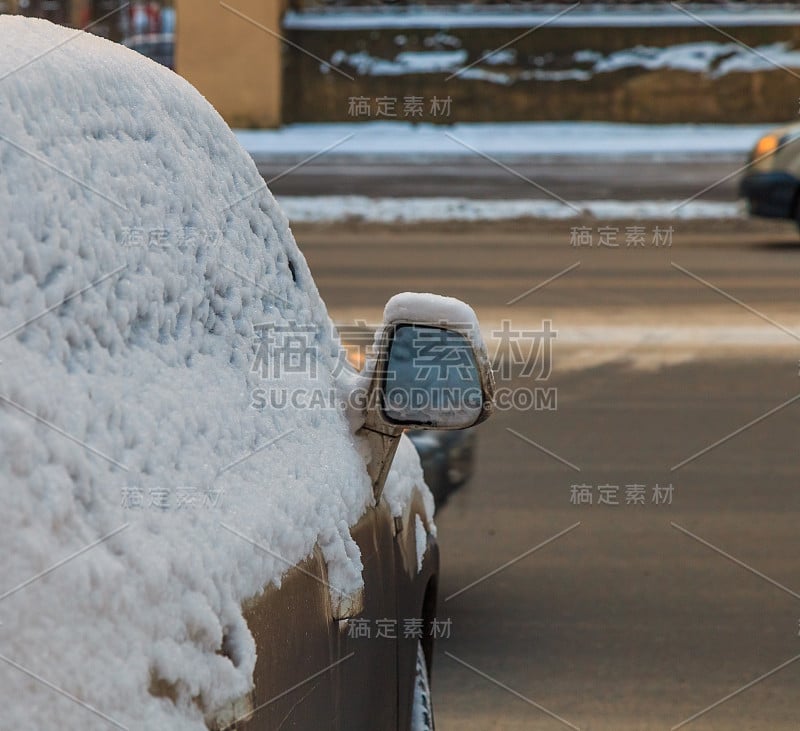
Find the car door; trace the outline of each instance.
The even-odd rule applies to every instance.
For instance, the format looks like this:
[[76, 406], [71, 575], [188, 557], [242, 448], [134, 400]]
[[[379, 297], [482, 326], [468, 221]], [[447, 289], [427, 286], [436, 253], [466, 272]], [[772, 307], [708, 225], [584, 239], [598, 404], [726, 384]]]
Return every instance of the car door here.
[[339, 730], [342, 726], [333, 710], [338, 692], [336, 641], [337, 637], [327, 579], [327, 565], [318, 547], [309, 558], [289, 571], [282, 579], [280, 588], [272, 586], [246, 604], [243, 613], [255, 640], [257, 654], [253, 692], [239, 703], [215, 726], [230, 731], [257, 731], [325, 729]]
[[338, 658], [337, 709], [342, 731], [397, 731], [397, 643], [403, 631], [397, 616], [395, 564], [394, 521], [384, 500], [375, 506], [370, 507], [350, 532], [361, 550], [364, 582], [363, 604], [361, 608], [338, 620]]
[[396, 610], [394, 522], [384, 501], [368, 509], [351, 531], [362, 553], [364, 592], [347, 616], [338, 616], [331, 600], [325, 560], [318, 548], [308, 560], [288, 571], [279, 588], [272, 586], [245, 606], [245, 618], [256, 642], [257, 654], [253, 692], [229, 710], [227, 717], [218, 719], [215, 727], [238, 731], [315, 730], [348, 731], [397, 731], [398, 706], [397, 645], [402, 632]]

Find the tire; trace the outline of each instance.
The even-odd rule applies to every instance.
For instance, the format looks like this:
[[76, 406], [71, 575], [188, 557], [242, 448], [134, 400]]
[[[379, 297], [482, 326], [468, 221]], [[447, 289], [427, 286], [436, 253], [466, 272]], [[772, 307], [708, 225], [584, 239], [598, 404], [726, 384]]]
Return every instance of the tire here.
[[414, 690], [410, 731], [434, 731], [435, 728], [430, 686], [426, 660], [422, 644], [418, 641], [414, 686]]

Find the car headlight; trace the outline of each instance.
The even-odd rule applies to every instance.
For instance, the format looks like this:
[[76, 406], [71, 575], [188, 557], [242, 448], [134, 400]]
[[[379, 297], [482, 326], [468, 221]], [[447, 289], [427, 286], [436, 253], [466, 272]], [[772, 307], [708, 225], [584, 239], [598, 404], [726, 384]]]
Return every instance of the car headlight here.
[[773, 134], [768, 134], [758, 140], [753, 152], [753, 158], [758, 159], [775, 152], [779, 145], [779, 139], [777, 135]]

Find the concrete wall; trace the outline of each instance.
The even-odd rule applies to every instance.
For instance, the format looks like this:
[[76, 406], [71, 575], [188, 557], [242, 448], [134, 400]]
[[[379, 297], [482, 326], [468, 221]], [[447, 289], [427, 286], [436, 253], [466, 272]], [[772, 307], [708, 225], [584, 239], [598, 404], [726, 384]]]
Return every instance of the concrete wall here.
[[233, 127], [277, 127], [282, 121], [282, 44], [275, 34], [280, 34], [280, 20], [284, 7], [283, 0], [230, 0], [228, 5], [238, 11], [238, 15], [225, 8], [216, 0], [177, 0], [176, 70], [198, 88]]
[[[432, 116], [427, 107], [420, 121], [446, 123], [465, 121], [588, 120], [652, 123], [689, 122], [748, 123], [797, 119], [800, 102], [800, 68], [791, 73], [778, 69], [717, 75], [669, 69], [630, 68], [595, 74], [588, 80], [551, 81], [529, 78], [505, 84], [458, 77], [447, 80], [448, 73], [409, 74], [398, 76], [360, 75], [358, 69], [342, 61], [339, 68], [354, 77], [352, 81], [335, 72], [322, 73], [320, 63], [297, 51], [286, 52], [284, 122], [366, 120], [365, 116], [354, 117], [349, 110], [349, 98], [362, 96], [373, 100], [373, 117], [377, 97], [398, 98], [398, 112], [405, 97], [452, 98], [450, 116]], [[711, 41], [720, 44], [731, 43], [726, 37], [704, 26], [680, 27], [594, 28], [549, 27], [529, 34], [512, 44], [517, 60], [512, 66], [476, 66], [488, 72], [534, 73], [544, 58], [553, 68], [574, 66], [573, 52], [588, 49], [605, 54], [642, 46], [665, 48], [679, 44]], [[432, 49], [431, 39], [442, 30], [468, 52], [468, 64], [520, 34], [520, 29], [478, 28], [403, 30], [292, 30], [289, 39], [324, 60], [332, 60], [337, 51], [366, 53], [373, 57], [390, 60], [403, 50], [423, 51]], [[732, 27], [729, 32], [749, 45], [758, 46], [783, 42], [800, 49], [800, 26]]]

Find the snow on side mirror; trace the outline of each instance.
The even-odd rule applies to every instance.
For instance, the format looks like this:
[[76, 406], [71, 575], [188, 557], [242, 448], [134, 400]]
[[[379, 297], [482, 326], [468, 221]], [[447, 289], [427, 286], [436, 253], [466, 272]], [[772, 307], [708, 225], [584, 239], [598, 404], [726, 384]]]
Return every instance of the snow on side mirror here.
[[378, 357], [373, 379], [374, 406], [385, 426], [406, 428], [463, 429], [487, 419], [493, 408], [494, 381], [490, 363], [474, 311], [466, 304], [456, 299], [430, 294], [404, 293], [395, 296], [387, 303], [384, 313], [384, 324], [378, 340]]

